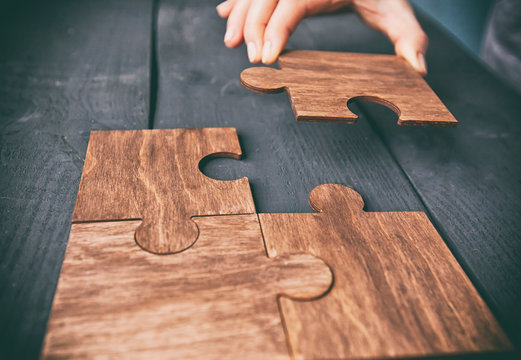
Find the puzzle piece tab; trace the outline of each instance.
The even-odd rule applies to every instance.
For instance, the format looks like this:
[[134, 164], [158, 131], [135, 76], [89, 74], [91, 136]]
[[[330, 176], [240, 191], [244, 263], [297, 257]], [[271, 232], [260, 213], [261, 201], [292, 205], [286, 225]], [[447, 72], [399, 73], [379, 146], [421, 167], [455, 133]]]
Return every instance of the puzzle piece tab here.
[[272, 256], [302, 251], [320, 257], [331, 267], [335, 278], [333, 287], [327, 296], [306, 304], [282, 298], [280, 303], [293, 354], [298, 358], [384, 358], [430, 356], [465, 353], [509, 350], [512, 346], [490, 311], [431, 223], [423, 212], [363, 212], [364, 203], [360, 195], [348, 187], [330, 184], [319, 186], [312, 191], [309, 201], [316, 213], [278, 214], [259, 214], [263, 234], [268, 252]]
[[279, 294], [298, 299], [310, 299], [321, 295], [331, 287], [332, 275], [327, 265], [313, 256], [302, 254], [285, 255], [269, 259], [266, 254], [257, 215], [253, 214], [193, 218], [200, 232], [198, 240], [193, 246], [180, 254], [159, 256], [144, 251], [136, 245], [133, 236], [141, 221], [126, 221], [73, 224], [66, 255], [52, 310], [43, 352], [43, 358], [131, 358], [220, 359], [224, 358], [249, 359], [288, 359], [289, 355], [277, 301]]
[[194, 223], [190, 220], [191, 216], [256, 213], [248, 180], [244, 178], [232, 181], [218, 181], [205, 176], [199, 169], [199, 162], [205, 157], [210, 156], [240, 158], [241, 152], [236, 132], [234, 128], [208, 128], [202, 129], [107, 131], [95, 131], [91, 133], [80, 186], [72, 222], [83, 222], [134, 219], [144, 219], [134, 237], [139, 245], [150, 252], [163, 254], [179, 252], [191, 246], [197, 240], [198, 230]]
[[248, 89], [262, 93], [276, 93], [287, 89], [294, 112], [298, 121], [321, 121], [354, 123], [358, 117], [349, 110], [347, 105], [349, 101], [358, 99], [379, 103], [392, 109], [398, 116], [398, 125], [418, 125], [455, 126], [458, 122], [420, 75], [400, 57], [389, 55], [296, 50], [290, 50], [283, 53], [279, 58], [280, 70], [266, 67], [255, 67], [244, 70], [241, 74], [241, 82]]

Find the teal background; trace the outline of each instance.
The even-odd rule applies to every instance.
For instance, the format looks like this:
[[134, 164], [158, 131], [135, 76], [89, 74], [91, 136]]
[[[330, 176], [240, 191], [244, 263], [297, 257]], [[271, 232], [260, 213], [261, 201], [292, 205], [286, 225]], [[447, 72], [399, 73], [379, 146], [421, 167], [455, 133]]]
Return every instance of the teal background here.
[[435, 19], [464, 44], [465, 47], [477, 56], [479, 56], [482, 41], [489, 13], [493, 5], [494, 1], [490, 0], [412, 0], [411, 3], [416, 10], [426, 13]]

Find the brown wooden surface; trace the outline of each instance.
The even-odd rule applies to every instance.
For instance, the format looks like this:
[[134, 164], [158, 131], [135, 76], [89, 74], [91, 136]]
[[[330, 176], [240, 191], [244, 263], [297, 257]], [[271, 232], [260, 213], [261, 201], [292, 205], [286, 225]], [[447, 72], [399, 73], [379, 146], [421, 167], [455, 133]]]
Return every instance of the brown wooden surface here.
[[322, 261], [309, 255], [299, 254], [285, 255], [269, 259], [265, 251], [257, 215], [246, 215], [203, 217], [193, 218], [200, 231], [199, 239], [190, 249], [178, 254], [160, 256], [143, 251], [134, 241], [134, 232], [141, 221], [128, 221], [73, 224], [65, 259], [54, 302], [43, 352], [43, 358], [133, 358], [220, 359], [225, 358], [248, 359], [273, 359], [288, 358], [288, 351], [276, 297], [282, 294], [300, 299], [312, 298], [323, 294], [331, 286], [332, 276], [330, 270]]
[[262, 230], [269, 256], [273, 256], [302, 251], [320, 257], [332, 268], [335, 280], [331, 292], [321, 299], [307, 303], [281, 299], [281, 307], [293, 354], [297, 358], [373, 358], [452, 354], [510, 349], [511, 345], [491, 313], [426, 216], [423, 212], [364, 212], [362, 199], [358, 193], [348, 187], [328, 184], [317, 187], [312, 191], [309, 201], [316, 213], [280, 214], [259, 214]]
[[457, 121], [419, 74], [402, 59], [392, 55], [349, 53], [299, 50], [289, 50], [279, 57], [280, 70], [264, 67], [255, 67], [244, 70], [241, 74], [241, 82], [248, 89], [262, 93], [276, 93], [287, 89], [298, 121], [328, 121], [353, 123], [358, 117], [347, 108], [348, 100], [362, 100], [376, 102], [389, 107], [398, 115], [398, 125], [422, 125], [455, 126]]
[[256, 213], [248, 180], [244, 178], [232, 181], [218, 181], [205, 176], [199, 169], [200, 160], [208, 156], [240, 158], [241, 151], [236, 132], [234, 128], [208, 128], [200, 129], [113, 131], [96, 131], [91, 133], [76, 205], [72, 222], [80, 222], [133, 219], [143, 219], [143, 223], [136, 231], [136, 240], [140, 246], [153, 253], [174, 253], [184, 250], [196, 241], [198, 232], [190, 217], [201, 215], [242, 214]]

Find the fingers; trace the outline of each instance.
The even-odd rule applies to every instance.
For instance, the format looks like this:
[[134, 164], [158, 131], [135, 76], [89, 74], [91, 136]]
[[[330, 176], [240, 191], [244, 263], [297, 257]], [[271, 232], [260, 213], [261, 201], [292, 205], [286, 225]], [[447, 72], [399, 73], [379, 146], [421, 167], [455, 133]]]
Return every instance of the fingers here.
[[275, 62], [278, 56], [285, 46], [290, 36], [296, 28], [299, 23], [305, 15], [305, 8], [303, 7], [296, 6], [295, 1], [279, 1], [267, 25], [264, 35], [264, 43], [262, 53], [262, 62], [266, 64], [271, 64]]
[[[236, 0], [230, 5], [231, 9], [229, 13], [227, 24], [227, 29], [225, 34], [224, 41], [226, 46], [232, 48], [240, 45], [243, 39], [243, 31], [246, 18], [249, 8], [251, 4], [251, 0]], [[227, 0], [226, 3], [227, 3], [233, 0]], [[223, 10], [227, 10], [226, 8]]]
[[247, 48], [248, 55], [250, 62], [255, 63], [260, 62], [262, 58], [262, 50], [264, 43], [264, 35], [266, 26], [270, 20], [277, 5], [278, 0], [265, 0], [263, 1], [254, 1], [251, 5], [248, 12], [244, 28], [244, 38]]
[[264, 0], [260, 1], [246, 0], [227, 0], [216, 7], [217, 11], [220, 16], [228, 19], [224, 41], [227, 47], [236, 47], [244, 40], [247, 46], [249, 62], [256, 63], [261, 61], [267, 64], [275, 62], [278, 56], [286, 44], [290, 35], [295, 29], [300, 21], [306, 14], [306, 7], [303, 2], [291, 0]]
[[307, 15], [312, 15], [320, 12], [334, 10], [346, 4], [351, 3], [352, 0], [333, 1], [327, 0], [316, 0], [312, 1], [298, 0], [227, 0], [220, 4], [216, 8], [219, 15], [224, 18], [228, 18], [224, 41], [227, 47], [236, 47], [244, 40], [247, 46], [249, 60], [253, 63], [262, 62], [272, 64], [277, 58], [300, 21]]

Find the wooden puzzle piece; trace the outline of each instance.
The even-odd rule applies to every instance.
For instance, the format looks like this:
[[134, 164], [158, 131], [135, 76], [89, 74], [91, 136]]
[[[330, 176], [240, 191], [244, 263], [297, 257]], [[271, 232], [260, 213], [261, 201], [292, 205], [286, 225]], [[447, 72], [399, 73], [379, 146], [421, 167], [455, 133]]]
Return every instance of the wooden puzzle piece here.
[[369, 358], [410, 357], [506, 350], [511, 348], [510, 343], [484, 302], [437, 232], [423, 212], [363, 212], [363, 199], [357, 192], [345, 186], [328, 184], [317, 187], [312, 191], [309, 201], [316, 213], [280, 214], [258, 214], [269, 255], [274, 256], [301, 251], [320, 257], [331, 267], [335, 278], [333, 287], [326, 297], [307, 303], [281, 299], [280, 304], [293, 354], [298, 358]]
[[400, 57], [391, 55], [350, 53], [315, 51], [291, 50], [283, 53], [279, 58], [280, 70], [266, 67], [255, 67], [244, 70], [241, 74], [241, 83], [250, 90], [262, 93], [277, 93], [287, 89], [297, 121], [321, 121], [355, 123], [357, 116], [349, 110], [347, 105], [349, 101], [358, 100], [375, 102], [386, 106], [398, 114], [398, 125], [422, 125], [455, 126], [458, 122], [420, 75]]
[[321, 295], [331, 287], [332, 275], [327, 265], [313, 256], [302, 254], [283, 255], [269, 259], [266, 254], [257, 215], [253, 214], [193, 218], [200, 231], [198, 239], [192, 247], [179, 254], [160, 256], [146, 252], [136, 245], [133, 236], [141, 221], [126, 221], [73, 224], [66, 255], [54, 301], [43, 351], [43, 358], [133, 358], [220, 359], [224, 358], [251, 359], [281, 359], [290, 357], [278, 307], [277, 296], [284, 295], [297, 299], [310, 299]]
[[160, 254], [174, 253], [186, 249], [196, 241], [198, 232], [197, 227], [189, 218], [200, 215], [245, 214], [256, 213], [248, 180], [244, 178], [232, 181], [218, 181], [205, 176], [199, 169], [199, 163], [204, 157], [211, 156], [240, 158], [241, 152], [236, 132], [234, 128], [208, 128], [202, 129], [107, 131], [95, 131], [91, 134], [72, 222], [83, 222], [130, 219], [144, 219], [136, 231], [135, 237], [138, 244], [148, 251]]

